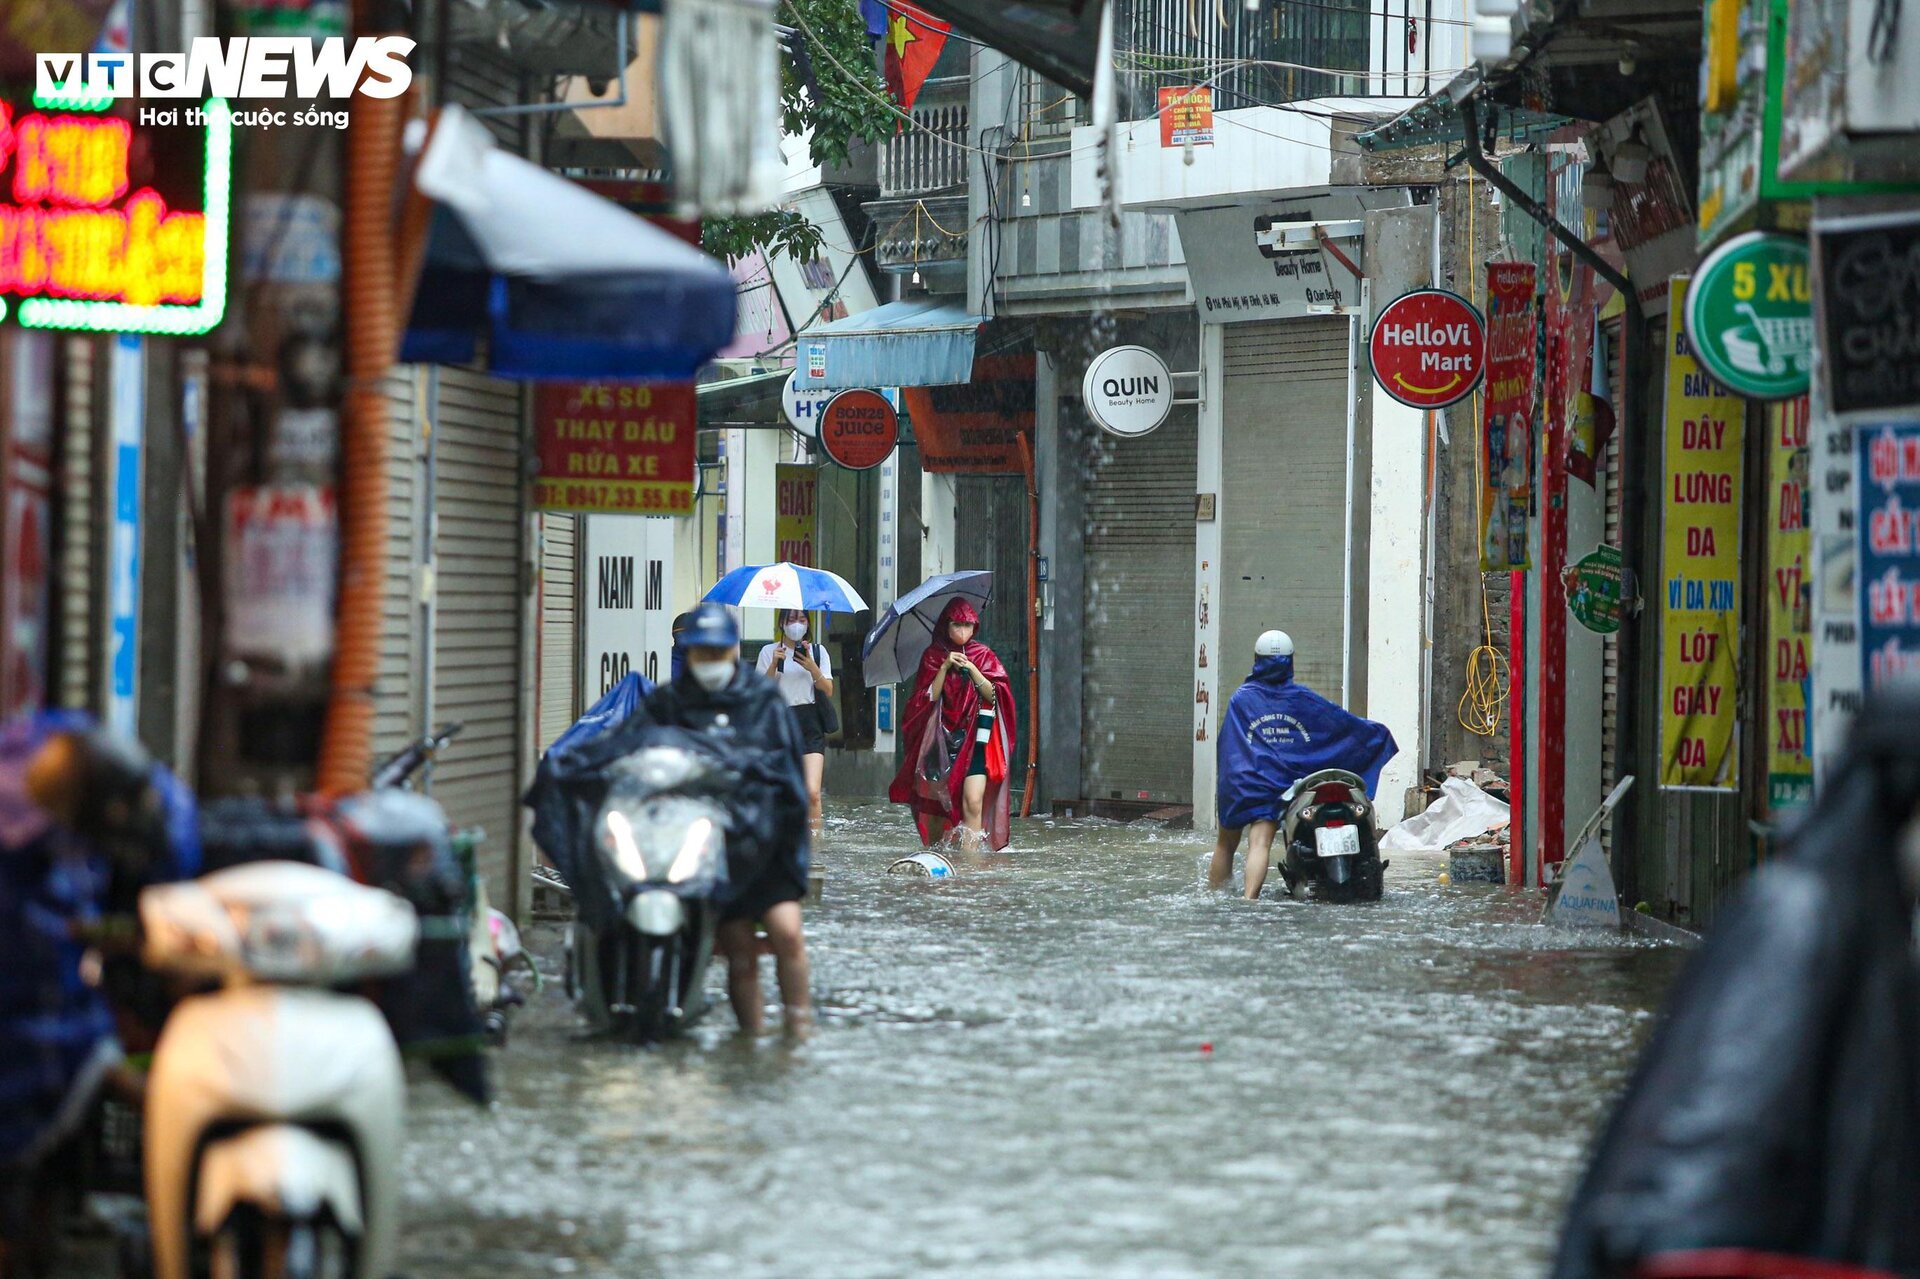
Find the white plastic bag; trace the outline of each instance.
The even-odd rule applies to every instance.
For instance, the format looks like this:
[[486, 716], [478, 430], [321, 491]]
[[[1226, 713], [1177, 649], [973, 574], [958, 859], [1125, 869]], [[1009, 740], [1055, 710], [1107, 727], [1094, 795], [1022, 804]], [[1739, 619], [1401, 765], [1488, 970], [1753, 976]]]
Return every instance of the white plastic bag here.
[[1510, 807], [1464, 778], [1450, 777], [1443, 782], [1441, 795], [1422, 813], [1407, 819], [1390, 829], [1380, 840], [1381, 851], [1438, 852], [1457, 842], [1507, 825], [1510, 820]]

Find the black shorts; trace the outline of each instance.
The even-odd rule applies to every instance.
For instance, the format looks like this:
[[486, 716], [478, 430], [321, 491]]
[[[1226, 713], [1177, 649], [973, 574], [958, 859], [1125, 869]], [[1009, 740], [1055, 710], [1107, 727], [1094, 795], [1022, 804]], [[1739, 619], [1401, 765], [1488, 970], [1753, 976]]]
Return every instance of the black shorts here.
[[826, 754], [826, 736], [820, 710], [815, 703], [789, 707], [800, 729], [802, 741], [801, 754]]

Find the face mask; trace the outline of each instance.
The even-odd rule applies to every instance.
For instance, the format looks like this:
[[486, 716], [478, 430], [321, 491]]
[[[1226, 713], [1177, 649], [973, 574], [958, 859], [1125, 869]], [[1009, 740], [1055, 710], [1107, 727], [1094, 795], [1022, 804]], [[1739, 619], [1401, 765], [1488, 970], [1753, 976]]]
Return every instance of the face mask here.
[[708, 691], [717, 691], [727, 686], [733, 677], [737, 663], [731, 660], [689, 663], [687, 668], [699, 684]]
[[805, 637], [808, 627], [806, 623], [797, 621], [787, 623], [784, 629], [784, 634], [790, 641], [798, 642]]

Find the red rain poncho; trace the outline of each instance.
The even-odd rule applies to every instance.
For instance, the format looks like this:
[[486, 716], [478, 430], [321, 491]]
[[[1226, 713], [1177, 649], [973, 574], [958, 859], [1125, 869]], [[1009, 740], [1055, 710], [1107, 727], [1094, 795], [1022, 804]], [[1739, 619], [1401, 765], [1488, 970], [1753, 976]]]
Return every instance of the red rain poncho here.
[[[954, 647], [948, 635], [951, 621], [977, 622], [979, 616], [969, 601], [960, 597], [951, 601], [941, 615], [932, 643], [922, 657], [904, 715], [906, 754], [889, 790], [890, 801], [911, 805], [924, 845], [933, 842], [929, 819], [940, 819], [950, 828], [961, 823], [961, 793], [976, 748], [974, 722], [983, 703], [978, 690], [965, 671], [950, 671], [944, 684], [940, 722], [945, 730], [964, 729], [948, 775], [945, 802], [922, 795], [915, 786], [915, 773], [920, 764], [935, 708], [929, 696], [933, 680]], [[1003, 849], [1010, 840], [1009, 761], [1012, 757], [1015, 707], [1010, 681], [1001, 660], [985, 645], [976, 640], [967, 642], [963, 655], [977, 666], [995, 690], [994, 730], [987, 744], [986, 774], [987, 786], [983, 809], [984, 834], [990, 849]]]

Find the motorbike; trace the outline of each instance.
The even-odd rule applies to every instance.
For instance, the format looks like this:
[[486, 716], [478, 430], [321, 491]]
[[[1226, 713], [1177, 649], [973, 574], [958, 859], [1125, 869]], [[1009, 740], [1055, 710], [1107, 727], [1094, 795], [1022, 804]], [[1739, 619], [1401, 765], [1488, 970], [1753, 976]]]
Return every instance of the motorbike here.
[[[270, 859], [236, 865], [195, 880], [146, 888], [139, 899], [143, 962], [156, 971], [213, 987], [183, 999], [168, 1017], [155, 1048], [148, 1081], [145, 1144], [148, 1237], [155, 1279], [293, 1274], [322, 1279], [388, 1279], [395, 1257], [405, 1079], [399, 1050], [385, 1016], [370, 999], [341, 988], [406, 972], [412, 965], [419, 925], [412, 907], [400, 897], [306, 862]], [[412, 813], [418, 842], [433, 841], [437, 807]]]
[[567, 991], [592, 1028], [641, 1041], [653, 1041], [692, 1024], [706, 1011], [705, 979], [718, 919], [717, 897], [727, 877], [726, 843], [731, 821], [725, 798], [735, 782], [734, 774], [715, 759], [686, 745], [657, 745], [644, 748], [612, 764], [608, 789], [593, 818], [590, 840], [606, 909], [581, 910], [582, 885], [574, 885], [576, 912], [567, 936]]
[[1363, 778], [1343, 769], [1324, 769], [1300, 779], [1287, 793], [1280, 834], [1285, 848], [1280, 870], [1291, 896], [1304, 885], [1315, 899], [1334, 902], [1378, 901], [1383, 892], [1383, 875], [1388, 863], [1380, 858], [1372, 808]]

